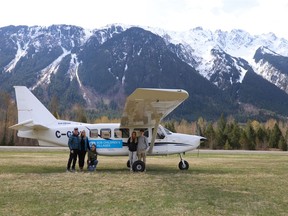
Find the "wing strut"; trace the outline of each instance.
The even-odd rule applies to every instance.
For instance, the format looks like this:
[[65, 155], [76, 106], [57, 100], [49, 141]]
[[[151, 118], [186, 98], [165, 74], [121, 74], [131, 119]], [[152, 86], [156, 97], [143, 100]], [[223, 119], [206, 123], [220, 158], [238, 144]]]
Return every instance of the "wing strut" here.
[[155, 125], [154, 130], [152, 136], [150, 147], [148, 151], [149, 154], [151, 154], [153, 150], [154, 145], [158, 130], [159, 125], [160, 123], [160, 119], [157, 119]]

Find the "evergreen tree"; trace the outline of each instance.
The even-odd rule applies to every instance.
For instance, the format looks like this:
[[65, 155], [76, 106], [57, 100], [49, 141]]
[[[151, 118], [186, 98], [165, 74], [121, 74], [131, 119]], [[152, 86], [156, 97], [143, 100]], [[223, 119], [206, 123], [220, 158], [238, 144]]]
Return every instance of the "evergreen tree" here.
[[227, 137], [225, 133], [226, 124], [227, 124], [223, 114], [222, 114], [220, 118], [217, 123], [216, 140], [217, 143], [216, 144], [218, 148], [223, 149], [224, 146], [226, 142]]
[[286, 152], [288, 149], [288, 145], [287, 147], [288, 143], [288, 130], [287, 128], [284, 139], [286, 144]]
[[249, 141], [247, 137], [246, 132], [245, 130], [242, 130], [240, 135], [240, 139], [239, 142], [241, 146], [242, 149], [248, 149]]
[[287, 144], [285, 138], [281, 135], [278, 145], [281, 150], [282, 148], [282, 151], [287, 151]]
[[269, 147], [272, 148], [279, 148], [278, 144], [279, 144], [280, 139], [282, 135], [282, 134], [277, 123], [276, 123], [273, 128], [270, 135], [269, 140]]
[[248, 121], [246, 127], [246, 134], [248, 141], [248, 146], [247, 146], [249, 150], [255, 150], [256, 146], [255, 142], [256, 138], [256, 135], [254, 130], [250, 121]]
[[225, 150], [229, 150], [232, 149], [230, 143], [229, 145], [229, 140], [227, 139], [225, 144], [224, 147]]
[[10, 138], [10, 140], [8, 144], [10, 146], [14, 146], [15, 144], [14, 139], [14, 135], [12, 134]]
[[240, 138], [241, 132], [240, 128], [236, 122], [233, 122], [232, 129], [229, 140], [230, 140], [230, 144], [233, 150], [234, 149], [239, 149], [241, 147], [240, 144]]
[[216, 134], [212, 125], [212, 123], [209, 123], [205, 131], [205, 134], [204, 135], [207, 139], [208, 140], [204, 142], [204, 147], [207, 147], [211, 149], [215, 149], [216, 147], [215, 143], [216, 141]]
[[262, 148], [260, 149], [266, 148], [267, 133], [264, 127], [259, 127], [259, 128], [256, 133], [256, 147], [258, 148]]

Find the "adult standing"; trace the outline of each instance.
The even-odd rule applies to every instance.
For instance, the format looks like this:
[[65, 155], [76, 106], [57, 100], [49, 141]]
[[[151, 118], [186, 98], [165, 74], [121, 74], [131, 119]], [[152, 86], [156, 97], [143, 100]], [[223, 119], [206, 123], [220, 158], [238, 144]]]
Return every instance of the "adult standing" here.
[[138, 143], [137, 152], [138, 160], [142, 160], [145, 164], [146, 166], [146, 152], [149, 146], [147, 137], [145, 136], [144, 135], [144, 131], [142, 128], [140, 131], [140, 136], [138, 138]]
[[85, 130], [82, 130], [80, 136], [80, 142], [78, 154], [79, 159], [78, 163], [79, 161], [79, 168], [81, 173], [83, 170], [83, 169], [85, 162], [85, 158], [87, 150], [90, 150], [89, 141], [86, 135], [86, 134]]
[[138, 140], [136, 134], [136, 133], [137, 132], [133, 131], [131, 137], [129, 137], [127, 144], [128, 145], [129, 153], [130, 170], [131, 171], [132, 171], [132, 167], [133, 163], [137, 160], [137, 150]]
[[[70, 153], [67, 165], [67, 171], [70, 171], [75, 172], [75, 167], [77, 159], [77, 158], [79, 147], [80, 142], [78, 128], [74, 128], [72, 135], [70, 136], [68, 141], [68, 145], [70, 152]], [[72, 170], [70, 170], [71, 164], [72, 162]]]

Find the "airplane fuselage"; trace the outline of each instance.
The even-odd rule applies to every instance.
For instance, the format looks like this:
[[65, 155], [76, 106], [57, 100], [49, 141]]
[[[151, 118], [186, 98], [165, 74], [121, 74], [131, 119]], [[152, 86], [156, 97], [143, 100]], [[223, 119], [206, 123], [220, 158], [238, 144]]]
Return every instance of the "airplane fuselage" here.
[[[128, 155], [127, 141], [132, 132], [135, 131], [139, 134], [140, 129], [145, 129], [145, 135], [148, 139], [150, 145], [154, 127], [150, 127], [124, 128], [120, 128], [120, 123], [101, 124], [89, 124], [74, 122], [58, 120], [57, 124], [49, 126], [48, 130], [37, 129], [26, 131], [19, 131], [17, 136], [23, 137], [37, 139], [40, 146], [68, 146], [68, 139], [72, 132], [74, 127], [78, 127], [79, 131], [85, 130], [90, 144], [96, 144], [97, 152], [99, 155], [114, 156]], [[157, 134], [154, 145], [153, 150], [150, 155], [162, 155], [182, 153], [196, 149], [200, 144], [202, 136], [191, 135], [176, 133], [172, 133], [160, 125], [157, 131]]]

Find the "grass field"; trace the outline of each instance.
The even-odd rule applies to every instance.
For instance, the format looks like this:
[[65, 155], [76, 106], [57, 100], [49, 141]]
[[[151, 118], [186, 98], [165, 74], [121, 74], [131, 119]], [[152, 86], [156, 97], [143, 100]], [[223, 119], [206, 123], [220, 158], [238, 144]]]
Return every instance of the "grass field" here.
[[68, 151], [51, 151], [47, 150], [35, 151], [24, 151], [0, 150], [0, 215], [147, 215], [268, 215], [288, 215], [288, 157], [287, 153], [279, 154], [241, 154], [201, 153], [198, 158], [196, 153], [185, 154], [185, 158], [190, 164], [190, 168], [187, 172], [178, 170], [179, 156], [147, 157], [147, 173], [130, 173], [126, 166], [127, 157], [99, 157], [99, 165], [96, 173], [66, 173], [65, 169], [68, 157]]

